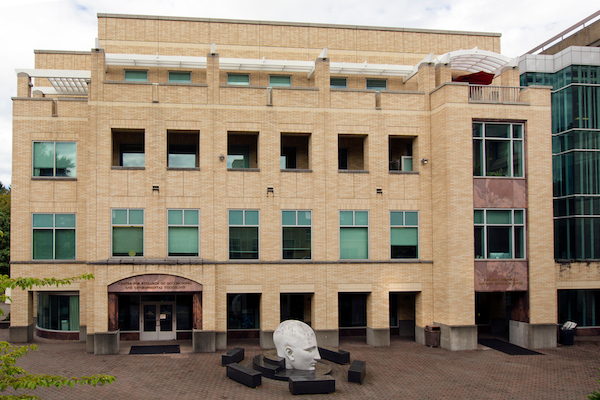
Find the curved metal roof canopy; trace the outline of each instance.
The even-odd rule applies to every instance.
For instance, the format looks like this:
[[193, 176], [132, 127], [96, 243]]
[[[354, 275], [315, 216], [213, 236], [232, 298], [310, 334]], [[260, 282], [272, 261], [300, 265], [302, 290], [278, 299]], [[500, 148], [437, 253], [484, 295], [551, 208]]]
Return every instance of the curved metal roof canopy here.
[[476, 46], [474, 49], [468, 50], [461, 50], [453, 51], [437, 57], [434, 61], [435, 63], [450, 64], [453, 69], [462, 70], [473, 73], [480, 72], [494, 73], [501, 68], [507, 65], [512, 59], [497, 53], [485, 50], [479, 50]]

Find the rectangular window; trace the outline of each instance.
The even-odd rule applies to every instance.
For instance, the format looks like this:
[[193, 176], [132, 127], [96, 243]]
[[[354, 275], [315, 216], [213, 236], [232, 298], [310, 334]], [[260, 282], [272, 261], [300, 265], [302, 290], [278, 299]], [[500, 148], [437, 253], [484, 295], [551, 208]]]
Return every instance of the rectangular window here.
[[558, 290], [558, 322], [561, 324], [568, 321], [572, 321], [577, 323], [579, 327], [596, 327], [600, 326], [600, 290], [580, 290], [573, 289], [569, 290]]
[[391, 233], [390, 237], [391, 245], [391, 259], [402, 258], [414, 259], [418, 258], [418, 211], [392, 211], [390, 214], [390, 219]]
[[297, 160], [296, 147], [281, 147], [280, 165], [280, 169], [297, 169]]
[[525, 258], [525, 211], [521, 209], [510, 210], [490, 209], [474, 210], [475, 238], [475, 258], [480, 259], [520, 259]]
[[76, 142], [33, 142], [33, 176], [40, 177], [76, 177]]
[[474, 176], [517, 177], [523, 177], [523, 124], [515, 123], [509, 123], [473, 122], [473, 164]]
[[311, 236], [312, 214], [310, 210], [303, 210], [299, 211], [282, 211], [282, 237], [283, 244], [282, 246], [283, 251], [282, 259], [311, 259], [311, 245], [312, 241]]
[[227, 330], [256, 330], [260, 329], [260, 294], [227, 294]]
[[140, 328], [139, 324], [140, 320], [139, 316], [140, 314], [140, 295], [138, 294], [133, 295], [119, 294], [118, 297], [118, 326], [121, 331], [138, 331], [139, 333]]
[[168, 161], [168, 168], [197, 168], [199, 165], [199, 131], [171, 131], [167, 131]]
[[168, 81], [171, 83], [191, 83], [191, 72], [172, 71], [168, 71]]
[[306, 170], [310, 169], [309, 160], [310, 134], [299, 133], [295, 134], [281, 133], [281, 144], [280, 167], [281, 170], [290, 169], [301, 169]]
[[113, 130], [112, 133], [113, 143], [112, 166], [131, 167], [145, 167], [145, 136], [143, 130]]
[[144, 253], [144, 209], [112, 209], [112, 257], [143, 257]]
[[367, 146], [367, 135], [349, 135], [345, 134], [343, 135], [338, 135], [338, 170], [347, 170], [362, 171], [367, 170], [365, 158], [365, 154]]
[[338, 169], [341, 170], [347, 170], [349, 165], [348, 158], [348, 148], [344, 147], [338, 147]]
[[38, 311], [37, 316], [37, 326], [43, 329], [65, 331], [79, 331], [79, 298], [78, 294], [72, 293], [59, 293], [37, 292]]
[[76, 214], [43, 214], [32, 214], [32, 258], [35, 260], [75, 260], [76, 229]]
[[229, 259], [259, 259], [259, 210], [229, 210]]
[[385, 79], [366, 79], [366, 89], [369, 90], [374, 90], [379, 91], [388, 89], [387, 88], [387, 80]]
[[199, 210], [187, 209], [174, 209], [168, 211], [168, 256], [175, 257], [197, 257], [199, 254]]
[[410, 137], [390, 136], [388, 141], [389, 159], [389, 171], [401, 171], [406, 172], [413, 171], [413, 142], [415, 138]]
[[368, 237], [368, 226], [369, 220], [368, 211], [340, 211], [340, 259], [369, 259], [368, 250], [369, 246]]
[[367, 300], [368, 294], [364, 293], [338, 293], [338, 300], [339, 322], [339, 328], [352, 328], [367, 327]]
[[124, 76], [124, 80], [126, 81], [143, 82], [147, 82], [148, 80], [148, 71], [146, 70], [125, 70]]
[[271, 87], [275, 86], [286, 87], [291, 87], [291, 76], [275, 75], [270, 75], [269, 80], [269, 86]]
[[335, 89], [346, 89], [347, 87], [347, 78], [345, 77], [331, 77], [330, 80], [330, 88]]
[[312, 294], [298, 294], [280, 293], [280, 321], [282, 322], [291, 319], [302, 321], [308, 324], [312, 323], [311, 322]]
[[258, 166], [257, 152], [258, 146], [258, 133], [228, 133], [228, 143], [227, 164], [227, 168], [232, 169], [240, 169], [257, 168]]
[[250, 83], [250, 78], [249, 74], [228, 74], [227, 77], [227, 84], [232, 85], [249, 85]]

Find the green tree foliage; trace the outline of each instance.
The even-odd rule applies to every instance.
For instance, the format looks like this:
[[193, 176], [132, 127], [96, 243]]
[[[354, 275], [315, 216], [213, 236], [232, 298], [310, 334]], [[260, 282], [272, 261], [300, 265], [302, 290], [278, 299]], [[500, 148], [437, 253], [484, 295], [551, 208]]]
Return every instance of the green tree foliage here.
[[[593, 391], [590, 395], [586, 396], [591, 400], [600, 400], [600, 389], [596, 390], [598, 391]], [[597, 381], [600, 383], [600, 380]]]
[[10, 248], [10, 218], [11, 196], [10, 187], [6, 187], [0, 181], [0, 274], [9, 274]]
[[[33, 390], [38, 387], [56, 387], [82, 385], [89, 385], [93, 386], [111, 384], [116, 379], [112, 376], [101, 374], [94, 375], [87, 377], [65, 377], [57, 375], [39, 374], [31, 374], [16, 365], [16, 361], [27, 354], [31, 350], [36, 350], [37, 346], [33, 345], [25, 346], [15, 346], [0, 340], [0, 391], [4, 392], [8, 387], [16, 390], [23, 389]], [[26, 290], [36, 286], [55, 286], [67, 285], [77, 280], [88, 280], [93, 279], [93, 274], [86, 274], [71, 278], [45, 278], [41, 279], [35, 278], [11, 278], [6, 275], [0, 275], [0, 301], [6, 300], [5, 290], [17, 288]], [[0, 400], [11, 399], [39, 399], [39, 397], [29, 394], [24, 395], [0, 395]], [[0, 310], [0, 316], [4, 311]]]

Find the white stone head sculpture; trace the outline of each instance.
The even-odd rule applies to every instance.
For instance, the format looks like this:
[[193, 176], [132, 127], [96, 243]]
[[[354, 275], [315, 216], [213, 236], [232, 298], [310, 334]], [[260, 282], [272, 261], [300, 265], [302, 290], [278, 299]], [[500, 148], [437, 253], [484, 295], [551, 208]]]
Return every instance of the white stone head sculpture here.
[[312, 328], [302, 321], [294, 320], [286, 320], [277, 327], [273, 334], [273, 340], [277, 350], [277, 355], [285, 359], [286, 369], [307, 370], [315, 370], [316, 362], [321, 358], [318, 349], [315, 334]]

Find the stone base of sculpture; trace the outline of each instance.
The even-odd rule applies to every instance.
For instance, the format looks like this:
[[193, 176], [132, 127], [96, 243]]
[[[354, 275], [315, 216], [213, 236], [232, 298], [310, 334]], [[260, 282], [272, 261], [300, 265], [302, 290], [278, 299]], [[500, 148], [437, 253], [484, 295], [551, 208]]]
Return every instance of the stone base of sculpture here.
[[326, 363], [319, 360], [316, 365], [314, 370], [304, 370], [286, 369], [285, 367], [284, 358], [278, 357], [275, 350], [270, 350], [260, 355], [256, 355], [253, 359], [253, 368], [258, 371], [260, 371], [265, 378], [286, 381], [292, 376], [319, 377], [328, 377], [329, 380], [332, 368]]

